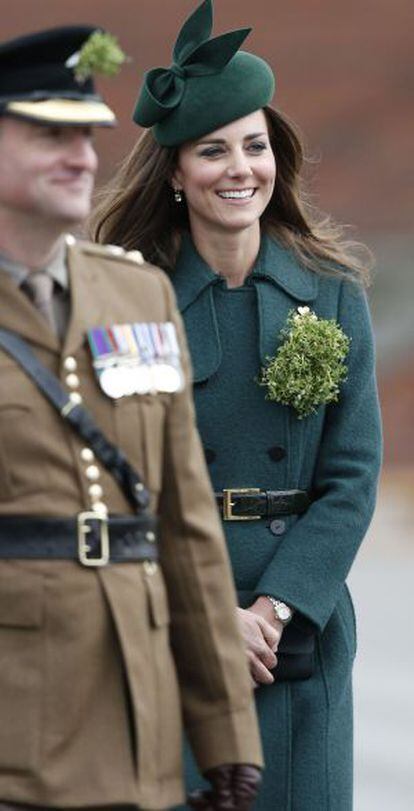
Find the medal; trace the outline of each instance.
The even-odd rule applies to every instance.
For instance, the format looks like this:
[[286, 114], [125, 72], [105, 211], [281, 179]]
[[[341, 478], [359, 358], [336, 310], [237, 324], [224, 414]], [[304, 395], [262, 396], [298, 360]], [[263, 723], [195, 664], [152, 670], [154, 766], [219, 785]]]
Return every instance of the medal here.
[[106, 395], [113, 399], [120, 399], [124, 394], [124, 388], [122, 378], [120, 375], [120, 368], [113, 366], [102, 370], [99, 376], [99, 382], [102, 389]]
[[180, 361], [180, 351], [174, 326], [171, 322], [159, 323], [137, 322], [133, 324], [116, 324], [106, 327], [96, 327], [88, 330], [87, 335], [92, 354], [94, 370], [100, 386], [105, 395], [115, 400], [136, 394], [140, 395], [162, 393], [172, 394], [183, 389], [184, 379]]

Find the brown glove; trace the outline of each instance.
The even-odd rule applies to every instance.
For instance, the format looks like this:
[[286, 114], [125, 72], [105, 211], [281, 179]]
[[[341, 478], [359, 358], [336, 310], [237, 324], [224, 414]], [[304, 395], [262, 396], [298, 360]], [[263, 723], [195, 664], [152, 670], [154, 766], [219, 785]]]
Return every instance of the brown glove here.
[[206, 772], [205, 776], [211, 783], [211, 789], [192, 792], [187, 799], [189, 807], [198, 811], [249, 811], [257, 794], [261, 779], [261, 770], [255, 766], [244, 764], [218, 766]]

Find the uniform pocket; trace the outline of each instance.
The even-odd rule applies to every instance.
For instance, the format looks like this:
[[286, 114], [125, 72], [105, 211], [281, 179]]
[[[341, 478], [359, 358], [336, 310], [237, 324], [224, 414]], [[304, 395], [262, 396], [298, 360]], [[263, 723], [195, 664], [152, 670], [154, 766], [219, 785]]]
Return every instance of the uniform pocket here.
[[114, 409], [114, 414], [116, 423], [115, 428], [117, 440], [131, 462], [137, 470], [144, 482], [146, 487], [154, 494], [158, 494], [161, 487], [163, 464], [165, 407], [165, 395], [155, 394], [157, 395], [135, 395], [121, 401]]
[[34, 768], [38, 759], [40, 736], [40, 718], [42, 683], [43, 639], [44, 593], [42, 576], [34, 572], [26, 572], [14, 562], [2, 561], [0, 565], [0, 764], [0, 770], [28, 771]]
[[[17, 404], [0, 406], [0, 499], [5, 501], [42, 490], [47, 489], [49, 475], [45, 445], [44, 432], [37, 422], [36, 416], [28, 406]], [[42, 470], [39, 476], [37, 459], [42, 459]]]

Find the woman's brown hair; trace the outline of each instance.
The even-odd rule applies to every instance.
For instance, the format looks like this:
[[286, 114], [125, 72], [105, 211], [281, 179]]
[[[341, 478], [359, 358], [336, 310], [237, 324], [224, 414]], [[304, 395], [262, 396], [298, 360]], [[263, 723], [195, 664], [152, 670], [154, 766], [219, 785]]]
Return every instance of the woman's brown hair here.
[[[169, 272], [173, 270], [178, 249], [180, 232], [189, 226], [186, 203], [177, 204], [174, 199], [171, 181], [178, 159], [178, 148], [160, 147], [149, 130], [145, 130], [130, 153], [120, 166], [115, 176], [99, 195], [99, 201], [92, 220], [92, 233], [96, 241], [117, 244], [128, 250], [140, 249], [146, 260]], [[366, 285], [369, 281], [370, 253], [365, 247], [344, 237], [344, 229], [334, 224], [329, 217], [324, 217], [308, 202], [300, 175], [304, 161], [304, 151], [301, 139], [294, 125], [278, 111], [266, 106], [264, 110], [268, 124], [270, 141], [277, 161], [277, 179], [272, 197], [261, 218], [261, 227], [284, 246], [292, 249], [303, 264], [317, 272], [351, 274], [353, 278]]]

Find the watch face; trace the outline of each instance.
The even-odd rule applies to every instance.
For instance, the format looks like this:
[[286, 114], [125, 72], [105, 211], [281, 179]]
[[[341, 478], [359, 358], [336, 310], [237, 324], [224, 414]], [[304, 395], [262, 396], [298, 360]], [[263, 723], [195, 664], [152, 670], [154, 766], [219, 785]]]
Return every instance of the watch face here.
[[279, 603], [277, 608], [277, 612], [279, 616], [280, 620], [285, 621], [291, 618], [291, 613], [292, 615], [291, 609], [286, 605], [282, 603]]

